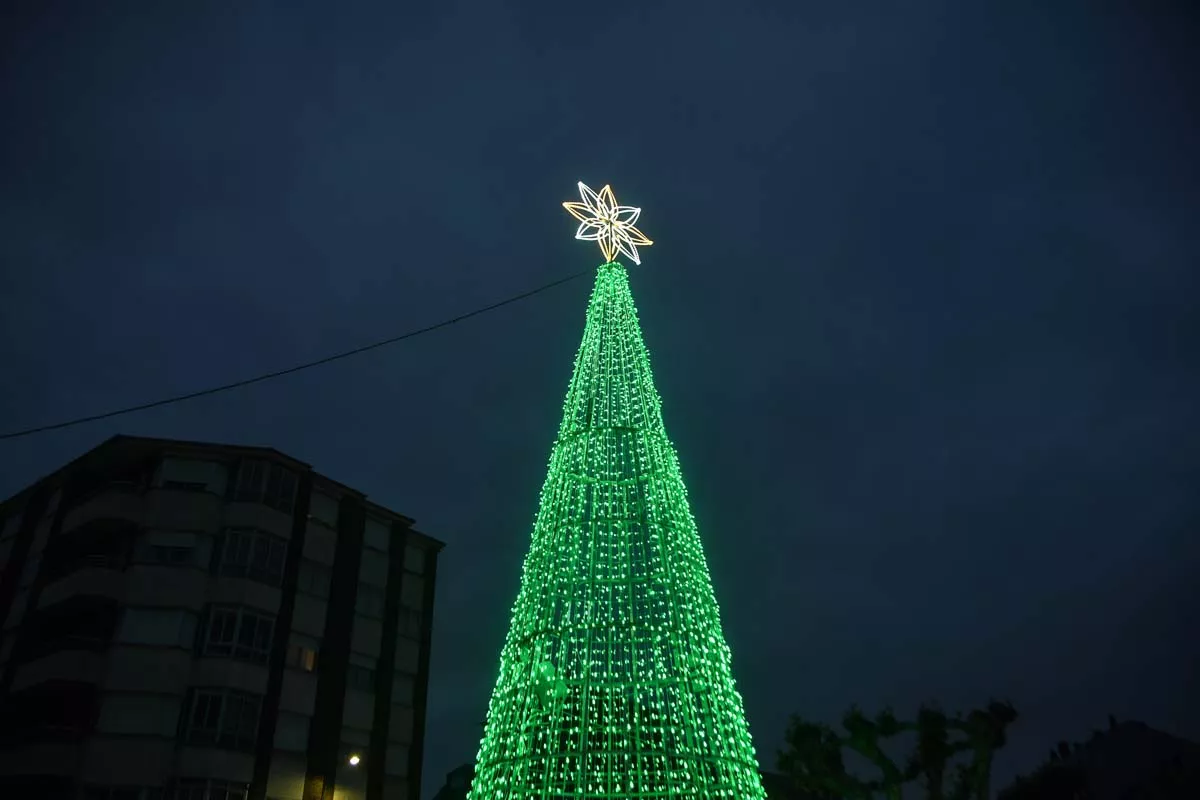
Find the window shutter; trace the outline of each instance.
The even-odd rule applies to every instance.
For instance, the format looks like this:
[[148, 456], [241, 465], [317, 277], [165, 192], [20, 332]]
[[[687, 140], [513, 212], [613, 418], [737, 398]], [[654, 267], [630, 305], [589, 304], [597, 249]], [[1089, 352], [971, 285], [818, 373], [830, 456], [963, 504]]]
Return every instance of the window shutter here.
[[203, 645], [208, 632], [212, 606], [207, 604], [200, 615], [194, 636], [193, 649], [194, 656], [200, 656], [203, 652]]
[[126, 566], [131, 563], [133, 559], [134, 550], [139, 539], [145, 533], [145, 529], [140, 526], [133, 526], [122, 531], [120, 537], [121, 563]]
[[266, 644], [268, 660], [275, 647], [277, 640], [282, 639], [284, 648], [286, 648], [288, 632], [285, 626], [279, 624], [279, 616], [273, 615], [268, 618], [266, 624], [270, 625]]
[[177, 741], [185, 741], [185, 736], [187, 729], [187, 724], [190, 717], [195, 699], [195, 688], [189, 688], [185, 694], [184, 701], [181, 705], [181, 709], [177, 727], [176, 735]]
[[239, 459], [232, 462], [230, 466], [230, 473], [229, 478], [226, 483], [225, 499], [227, 502], [231, 501], [235, 498], [237, 489], [241, 479], [241, 471], [244, 460]]
[[297, 482], [298, 479], [296, 474], [290, 470], [284, 470], [283, 475], [281, 491], [280, 506], [279, 510], [284, 512], [290, 514], [294, 511]]
[[210, 555], [210, 561], [208, 570], [210, 574], [217, 574], [219, 566], [224, 550], [226, 539], [228, 535], [228, 529], [222, 529], [220, 533], [214, 537], [212, 551]]
[[282, 505], [281, 498], [282, 494], [281, 487], [281, 483], [283, 475], [283, 470], [280, 465], [272, 463], [269, 466], [263, 500], [267, 505], [278, 508]]

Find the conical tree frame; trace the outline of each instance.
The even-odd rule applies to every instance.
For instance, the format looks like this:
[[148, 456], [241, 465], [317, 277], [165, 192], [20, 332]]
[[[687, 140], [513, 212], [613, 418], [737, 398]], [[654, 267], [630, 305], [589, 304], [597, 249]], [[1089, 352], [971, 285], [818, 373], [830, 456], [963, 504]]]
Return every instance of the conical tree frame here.
[[675, 451], [668, 439], [625, 268], [614, 261], [599, 268], [556, 439], [488, 714], [468, 800], [536, 800], [542, 798], [765, 798], [741, 698], [735, 688], [712, 585]]

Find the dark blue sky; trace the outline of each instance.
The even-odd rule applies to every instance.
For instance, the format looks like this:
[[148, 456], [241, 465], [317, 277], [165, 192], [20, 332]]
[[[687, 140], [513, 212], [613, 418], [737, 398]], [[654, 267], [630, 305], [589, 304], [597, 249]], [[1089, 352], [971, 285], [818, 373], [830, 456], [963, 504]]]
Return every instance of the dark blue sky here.
[[[666, 414], [688, 480], [760, 758], [771, 767], [790, 711], [834, 722], [851, 702], [909, 713], [926, 697], [954, 709], [1008, 696], [1023, 714], [996, 771], [1030, 768], [1057, 738], [1080, 738], [1112, 712], [1199, 739], [1200, 499], [1200, 318], [1197, 314], [1200, 191], [1193, 28], [1180, 3], [957, 3], [483, 3], [240, 3], [242, 12], [168, 4], [6, 3], [0, 34], [0, 429], [23, 428], [249, 376], [417, 328], [563, 276], [599, 261], [560, 206], [581, 179], [644, 209], [640, 227], [655, 241], [632, 279]], [[447, 544], [440, 570], [425, 788], [431, 794], [448, 768], [473, 758], [590, 287], [585, 279], [447, 330], [266, 385], [97, 424], [0, 443], [0, 494], [5, 496], [115, 432], [276, 446], [406, 514]]]

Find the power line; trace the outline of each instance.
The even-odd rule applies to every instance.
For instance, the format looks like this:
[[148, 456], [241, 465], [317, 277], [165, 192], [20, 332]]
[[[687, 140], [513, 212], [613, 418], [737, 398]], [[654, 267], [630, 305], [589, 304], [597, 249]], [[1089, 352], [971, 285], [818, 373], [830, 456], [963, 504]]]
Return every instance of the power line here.
[[551, 282], [539, 287], [443, 321], [393, 337], [320, 359], [226, 384], [107, 412], [73, 419], [67, 421], [0, 434], [0, 440], [14, 439], [38, 433], [65, 428], [212, 395], [287, 375], [342, 359], [452, 325], [468, 319], [519, 301], [571, 281], [593, 271], [588, 269]]

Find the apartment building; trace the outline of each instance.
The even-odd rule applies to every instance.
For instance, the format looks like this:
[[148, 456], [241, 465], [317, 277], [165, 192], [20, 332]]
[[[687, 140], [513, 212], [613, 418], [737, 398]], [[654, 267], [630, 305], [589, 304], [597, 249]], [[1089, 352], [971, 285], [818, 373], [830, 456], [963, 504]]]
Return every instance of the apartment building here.
[[0, 797], [89, 800], [419, 800], [432, 614], [439, 542], [415, 529], [413, 520], [369, 501], [364, 494], [313, 471], [311, 466], [272, 449], [117, 436], [0, 504]]

